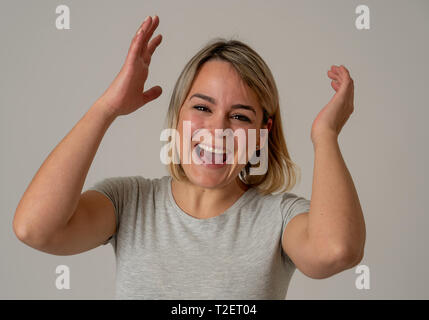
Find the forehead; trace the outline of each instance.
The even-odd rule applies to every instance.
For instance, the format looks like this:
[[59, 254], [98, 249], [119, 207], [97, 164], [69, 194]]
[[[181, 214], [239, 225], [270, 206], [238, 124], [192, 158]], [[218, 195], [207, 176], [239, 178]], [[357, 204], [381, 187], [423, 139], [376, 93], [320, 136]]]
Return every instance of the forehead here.
[[246, 103], [254, 105], [256, 107], [258, 103], [257, 95], [253, 91], [241, 78], [239, 74], [229, 62], [216, 60], [210, 60], [202, 65], [195, 77], [189, 93], [187, 99], [197, 92], [210, 96], [221, 102], [229, 103], [233, 101], [239, 103]]

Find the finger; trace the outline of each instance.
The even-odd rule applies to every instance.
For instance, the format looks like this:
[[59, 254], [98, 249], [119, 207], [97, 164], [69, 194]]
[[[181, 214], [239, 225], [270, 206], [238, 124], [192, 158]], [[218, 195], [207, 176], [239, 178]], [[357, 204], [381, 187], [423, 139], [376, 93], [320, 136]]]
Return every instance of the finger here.
[[143, 54], [143, 58], [146, 63], [149, 63], [154, 52], [157, 47], [158, 47], [162, 40], [162, 35], [160, 34], [151, 40], [146, 50]]
[[334, 65], [331, 67], [331, 71], [337, 76], [337, 80], [343, 82], [344, 78], [342, 72], [342, 71], [339, 66], [335, 65]]
[[343, 65], [342, 64], [339, 68], [339, 73], [343, 81], [348, 82], [349, 82], [351, 78], [350, 75], [350, 74], [347, 68]]
[[330, 70], [327, 73], [328, 77], [334, 80], [338, 80], [337, 81], [339, 80], [339, 75]]
[[147, 30], [148, 26], [150, 26], [151, 22], [151, 18], [152, 18], [151, 16], [147, 16], [141, 24], [137, 32], [136, 33], [138, 36], [143, 30]]
[[161, 43], [162, 39], [162, 35], [160, 34], [159, 34], [151, 40], [147, 47], [147, 51], [151, 56], [155, 50], [160, 43]]
[[331, 87], [336, 91], [338, 91], [340, 87], [340, 84], [339, 83], [335, 81], [331, 81]]
[[140, 32], [140, 36], [138, 50], [138, 56], [141, 56], [143, 50], [144, 50], [147, 43], [148, 35], [153, 25], [154, 21], [153, 22], [153, 17], [149, 16], [147, 16], [141, 28]]
[[339, 71], [338, 66], [334, 65], [331, 66], [331, 71], [336, 74], [339, 75]]
[[141, 25], [135, 35], [132, 41], [128, 52], [127, 59], [128, 62], [132, 62], [136, 60], [136, 59], [139, 55], [140, 50], [141, 52], [142, 41], [141, 41], [143, 34], [144, 31], [148, 26], [149, 21], [150, 23], [149, 16]]
[[142, 105], [146, 104], [151, 101], [159, 97], [162, 93], [162, 88], [159, 86], [155, 86], [151, 88], [143, 93], [142, 94]]
[[342, 65], [339, 67], [342, 73], [346, 75], [350, 78], [350, 74], [348, 69], [343, 65]]
[[154, 17], [150, 17], [151, 24], [150, 25], [147, 29], [143, 31], [144, 33], [142, 40], [142, 47], [140, 52], [138, 53], [141, 55], [143, 55], [146, 50], [149, 39], [151, 38], [155, 30], [159, 24], [159, 17], [155, 15]]

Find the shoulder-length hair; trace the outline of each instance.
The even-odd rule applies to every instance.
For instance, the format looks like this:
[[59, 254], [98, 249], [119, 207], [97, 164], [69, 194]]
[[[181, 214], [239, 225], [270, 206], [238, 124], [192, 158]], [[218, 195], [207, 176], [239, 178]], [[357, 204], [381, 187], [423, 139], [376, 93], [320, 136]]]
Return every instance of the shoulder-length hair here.
[[[238, 176], [248, 186], [257, 188], [259, 193], [266, 195], [271, 193], [286, 192], [293, 188], [300, 176], [300, 168], [291, 160], [283, 133], [278, 91], [272, 74], [269, 68], [262, 58], [249, 45], [237, 40], [226, 40], [222, 38], [215, 38], [210, 41], [190, 59], [182, 71], [176, 83], [172, 94], [166, 119], [167, 128], [177, 129], [179, 113], [192, 85], [194, 78], [203, 64], [210, 60], [219, 60], [229, 62], [235, 69], [247, 85], [256, 93], [259, 102], [264, 111], [263, 124], [267, 124], [268, 118], [272, 118], [272, 125], [268, 139], [268, 169], [264, 175], [249, 175], [249, 169], [252, 165], [249, 161]], [[172, 161], [167, 166], [172, 178], [183, 181], [188, 180], [179, 160], [176, 152], [172, 152]], [[173, 135], [172, 140], [173, 150], [176, 150], [175, 139]]]

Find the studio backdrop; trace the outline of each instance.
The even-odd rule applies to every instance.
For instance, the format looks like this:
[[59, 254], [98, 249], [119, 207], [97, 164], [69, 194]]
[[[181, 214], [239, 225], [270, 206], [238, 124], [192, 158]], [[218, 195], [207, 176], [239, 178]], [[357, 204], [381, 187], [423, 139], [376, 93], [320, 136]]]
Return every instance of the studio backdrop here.
[[[429, 1], [402, 1], [333, 0], [327, 1], [243, 1], [157, 1], [41, 1], [3, 0], [0, 4], [0, 102], [1, 110], [0, 293], [0, 299], [112, 299], [115, 286], [115, 256], [111, 245], [101, 246], [81, 254], [69, 256], [55, 256], [33, 249], [18, 240], [12, 229], [12, 222], [17, 205], [29, 183], [47, 156], [105, 90], [120, 70], [135, 32], [147, 15], [159, 15], [160, 23], [155, 35], [161, 33], [164, 39], [151, 60], [147, 89], [158, 84], [164, 89], [161, 96], [130, 115], [117, 118], [104, 136], [85, 181], [84, 190], [106, 177], [141, 175], [150, 179], [167, 175], [166, 167], [160, 160], [161, 134], [174, 84], [186, 62], [209, 41], [217, 37], [245, 42], [261, 55], [272, 71], [278, 87], [285, 136], [292, 159], [301, 169], [301, 179], [292, 192], [311, 200], [314, 152], [310, 135], [312, 122], [334, 93], [326, 74], [331, 65], [345, 65], [349, 70], [355, 86], [355, 109], [338, 138], [343, 157], [353, 178], [365, 218], [367, 234], [364, 259], [357, 266], [323, 280], [311, 279], [296, 269], [289, 286], [286, 299], [429, 299], [428, 270], [429, 215], [424, 205], [427, 198], [428, 160], [428, 61]], [[68, 269], [69, 288], [58, 288], [57, 280], [64, 270]]]

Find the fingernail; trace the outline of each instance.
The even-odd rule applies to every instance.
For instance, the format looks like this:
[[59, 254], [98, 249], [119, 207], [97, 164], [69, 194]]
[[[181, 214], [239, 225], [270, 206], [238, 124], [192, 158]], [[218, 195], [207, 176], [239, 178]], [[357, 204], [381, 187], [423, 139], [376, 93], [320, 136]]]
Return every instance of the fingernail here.
[[149, 16], [147, 16], [144, 21], [145, 22], [148, 20]]

